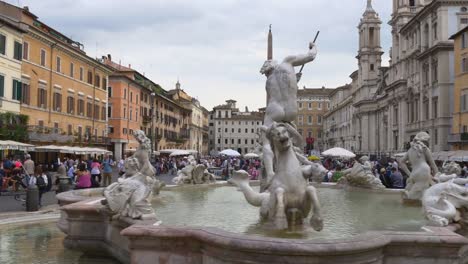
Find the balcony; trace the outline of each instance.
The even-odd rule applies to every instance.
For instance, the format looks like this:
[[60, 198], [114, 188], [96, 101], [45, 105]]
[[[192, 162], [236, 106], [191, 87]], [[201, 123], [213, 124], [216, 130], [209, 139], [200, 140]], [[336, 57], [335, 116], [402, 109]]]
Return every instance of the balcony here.
[[65, 132], [58, 128], [49, 127], [41, 126], [28, 126], [28, 133], [29, 139], [30, 141], [47, 142], [69, 143], [73, 141], [74, 139], [73, 135], [67, 135], [66, 132]]
[[151, 116], [147, 115], [144, 115], [143, 118], [143, 124], [147, 124], [151, 122]]
[[457, 134], [450, 134], [448, 137], [448, 142], [451, 143], [468, 143], [468, 133], [459, 133]]

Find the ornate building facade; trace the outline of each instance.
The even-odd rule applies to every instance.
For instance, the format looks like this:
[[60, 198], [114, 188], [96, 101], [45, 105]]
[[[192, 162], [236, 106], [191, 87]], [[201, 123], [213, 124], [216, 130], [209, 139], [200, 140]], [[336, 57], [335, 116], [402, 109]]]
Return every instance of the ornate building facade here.
[[[356, 152], [379, 156], [404, 151], [418, 131], [427, 131], [431, 136], [430, 148], [434, 151], [449, 150], [448, 138], [452, 124], [454, 67], [453, 41], [448, 38], [458, 31], [466, 20], [468, 1], [440, 0], [427, 1], [419, 0], [394, 0], [392, 17], [389, 23], [392, 27], [392, 44], [389, 67], [381, 67], [380, 25], [381, 20], [373, 8], [370, 0], [368, 0], [367, 8], [358, 26], [360, 42], [357, 58], [359, 69], [351, 75], [352, 81], [350, 94], [352, 99], [346, 99], [334, 102], [332, 97], [332, 105], [349, 105], [345, 100], [352, 100], [349, 112], [352, 116], [352, 132], [339, 142], [335, 139], [326, 137], [327, 147], [332, 147], [339, 144], [350, 147]], [[333, 113], [328, 113], [326, 123], [333, 124]], [[325, 134], [335, 133], [329, 125]]]

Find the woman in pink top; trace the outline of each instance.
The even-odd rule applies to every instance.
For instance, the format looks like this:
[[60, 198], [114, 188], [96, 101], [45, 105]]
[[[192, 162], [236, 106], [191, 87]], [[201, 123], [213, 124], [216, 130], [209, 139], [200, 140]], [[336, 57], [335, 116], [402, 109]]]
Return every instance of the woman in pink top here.
[[86, 164], [82, 163], [81, 162], [78, 166], [78, 170], [77, 175], [75, 189], [79, 189], [90, 188], [91, 186], [91, 176], [90, 172], [86, 169]]

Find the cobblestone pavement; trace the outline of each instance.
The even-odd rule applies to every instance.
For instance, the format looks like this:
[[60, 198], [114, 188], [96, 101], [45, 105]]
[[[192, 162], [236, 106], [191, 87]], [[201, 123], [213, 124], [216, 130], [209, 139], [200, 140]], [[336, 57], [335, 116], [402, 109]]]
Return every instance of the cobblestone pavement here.
[[[2, 192], [0, 196], [0, 213], [4, 213], [8, 212], [12, 213], [17, 212], [25, 212], [26, 208], [24, 202], [19, 201], [15, 200], [14, 195]], [[43, 194], [42, 201], [43, 207], [40, 208], [40, 211], [53, 210], [58, 208], [57, 204], [57, 200], [55, 197], [56, 194], [54, 190]], [[163, 174], [157, 176], [158, 179], [165, 182], [167, 186], [168, 185], [173, 184], [172, 179], [176, 176], [174, 175]], [[116, 170], [112, 178], [112, 182], [115, 182], [119, 176]], [[25, 197], [23, 194], [22, 196], [23, 200]]]

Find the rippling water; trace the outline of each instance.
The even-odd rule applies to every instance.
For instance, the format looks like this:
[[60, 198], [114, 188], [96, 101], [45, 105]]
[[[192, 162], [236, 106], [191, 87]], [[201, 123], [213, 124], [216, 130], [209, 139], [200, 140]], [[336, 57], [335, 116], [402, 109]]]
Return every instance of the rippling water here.
[[65, 249], [63, 245], [64, 234], [57, 228], [55, 223], [51, 222], [47, 223], [42, 223], [16, 226], [0, 227], [0, 263], [3, 264], [89, 264], [100, 264], [105, 263], [112, 264], [117, 262], [108, 258], [101, 258], [86, 256], [81, 252]]
[[352, 191], [345, 191], [340, 189], [318, 188], [318, 193], [322, 208], [322, 213], [324, 220], [324, 229], [320, 232], [316, 232], [306, 224], [303, 229], [292, 232], [273, 232], [264, 225], [259, 223], [259, 209], [248, 204], [241, 192], [237, 191], [235, 187], [227, 186], [222, 187], [206, 186], [185, 186], [170, 190], [162, 191], [160, 196], [153, 201], [157, 216], [162, 220], [163, 224], [177, 226], [205, 226], [216, 227], [232, 232], [265, 236], [315, 239], [316, 238], [345, 238], [371, 230], [387, 230], [418, 231], [425, 223], [421, 208], [404, 206], [399, 195]]

